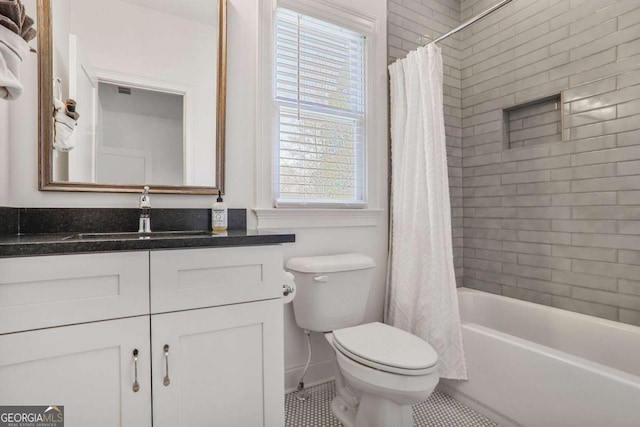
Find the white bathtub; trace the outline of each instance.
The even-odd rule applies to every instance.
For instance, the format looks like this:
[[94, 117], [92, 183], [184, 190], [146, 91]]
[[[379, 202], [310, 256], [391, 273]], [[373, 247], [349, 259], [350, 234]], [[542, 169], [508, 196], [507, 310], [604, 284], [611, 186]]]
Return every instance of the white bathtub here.
[[439, 387], [445, 392], [505, 426], [584, 427], [629, 427], [640, 426], [640, 327], [633, 326], [469, 289], [461, 288], [459, 294], [464, 346], [469, 372], [469, 381], [442, 380]]

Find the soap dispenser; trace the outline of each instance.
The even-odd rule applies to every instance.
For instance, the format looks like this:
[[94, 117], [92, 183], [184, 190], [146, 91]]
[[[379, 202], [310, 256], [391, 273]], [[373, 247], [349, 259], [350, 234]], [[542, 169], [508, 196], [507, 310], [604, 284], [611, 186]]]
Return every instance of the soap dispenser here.
[[228, 212], [227, 205], [223, 201], [221, 194], [219, 190], [218, 195], [216, 202], [212, 206], [212, 228], [213, 232], [221, 232], [227, 230], [228, 222], [227, 217]]

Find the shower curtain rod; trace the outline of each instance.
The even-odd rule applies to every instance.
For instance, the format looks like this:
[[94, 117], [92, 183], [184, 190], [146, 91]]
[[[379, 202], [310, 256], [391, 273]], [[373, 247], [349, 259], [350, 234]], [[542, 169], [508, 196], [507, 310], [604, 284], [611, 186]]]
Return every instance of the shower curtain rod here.
[[502, 1], [484, 11], [455, 28], [447, 33], [442, 35], [431, 43], [436, 43], [460, 31], [470, 25], [481, 19], [491, 13], [505, 5], [511, 2], [513, 0], [502, 0]]

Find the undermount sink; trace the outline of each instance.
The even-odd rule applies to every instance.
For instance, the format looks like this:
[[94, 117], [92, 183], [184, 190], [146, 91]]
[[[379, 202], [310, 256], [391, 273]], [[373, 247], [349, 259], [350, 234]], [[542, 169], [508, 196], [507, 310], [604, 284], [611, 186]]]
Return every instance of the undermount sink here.
[[159, 231], [146, 233], [142, 232], [117, 232], [95, 233], [77, 233], [64, 238], [61, 240], [131, 240], [144, 239], [167, 238], [194, 237], [211, 237], [217, 235], [211, 231], [201, 230], [190, 230], [188, 231]]

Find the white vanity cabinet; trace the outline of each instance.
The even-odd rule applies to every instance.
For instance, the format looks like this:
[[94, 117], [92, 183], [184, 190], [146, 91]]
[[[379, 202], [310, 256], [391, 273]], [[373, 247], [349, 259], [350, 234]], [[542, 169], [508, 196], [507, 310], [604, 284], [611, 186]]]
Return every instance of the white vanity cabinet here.
[[282, 280], [282, 255], [280, 245], [148, 251], [0, 259], [0, 405], [64, 405], [66, 427], [103, 426], [143, 427], [148, 426], [283, 426], [284, 420]]

